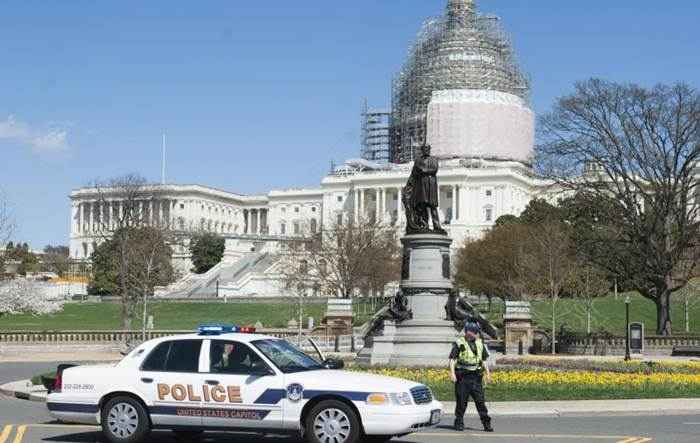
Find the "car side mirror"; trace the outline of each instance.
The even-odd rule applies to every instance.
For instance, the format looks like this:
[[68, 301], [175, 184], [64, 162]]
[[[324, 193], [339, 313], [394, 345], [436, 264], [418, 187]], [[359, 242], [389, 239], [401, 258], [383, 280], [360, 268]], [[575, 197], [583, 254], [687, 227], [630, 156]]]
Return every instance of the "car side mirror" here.
[[329, 369], [336, 370], [343, 369], [344, 367], [344, 361], [340, 359], [328, 358], [322, 364], [324, 368]]

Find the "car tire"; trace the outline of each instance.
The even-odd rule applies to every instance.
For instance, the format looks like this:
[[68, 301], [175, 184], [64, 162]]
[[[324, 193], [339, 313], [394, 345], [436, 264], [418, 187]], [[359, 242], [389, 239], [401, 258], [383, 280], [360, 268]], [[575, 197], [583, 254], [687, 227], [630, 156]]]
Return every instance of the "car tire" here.
[[326, 437], [331, 437], [329, 441], [341, 443], [357, 443], [361, 434], [361, 426], [360, 421], [357, 415], [351, 407], [341, 401], [335, 400], [324, 400], [314, 406], [306, 417], [305, 422], [305, 435], [308, 443], [326, 443]]
[[150, 420], [147, 411], [140, 401], [128, 396], [119, 396], [113, 398], [106, 402], [101, 411], [101, 420], [103, 433], [106, 439], [112, 443], [137, 443], [145, 441], [150, 431]]
[[384, 443], [390, 441], [393, 437], [394, 436], [388, 435], [365, 435], [362, 439], [362, 443]]

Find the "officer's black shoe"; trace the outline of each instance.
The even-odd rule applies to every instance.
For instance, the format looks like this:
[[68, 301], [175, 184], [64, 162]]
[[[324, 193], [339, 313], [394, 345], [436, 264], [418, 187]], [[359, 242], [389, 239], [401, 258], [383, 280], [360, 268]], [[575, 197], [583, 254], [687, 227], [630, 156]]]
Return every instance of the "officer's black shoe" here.
[[484, 424], [483, 422], [484, 431], [487, 432], [494, 432], [494, 430], [491, 425], [490, 422], [485, 422]]
[[464, 425], [463, 421], [457, 420], [455, 420], [454, 425], [454, 430], [460, 432], [464, 431], [465, 428]]

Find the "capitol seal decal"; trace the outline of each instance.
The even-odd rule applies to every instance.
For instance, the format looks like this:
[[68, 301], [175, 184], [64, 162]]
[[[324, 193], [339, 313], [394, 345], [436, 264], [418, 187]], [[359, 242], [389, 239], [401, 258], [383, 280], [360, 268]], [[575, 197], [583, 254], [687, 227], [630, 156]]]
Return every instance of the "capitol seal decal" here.
[[293, 383], [288, 385], [286, 389], [287, 395], [287, 399], [292, 402], [296, 402], [300, 401], [303, 397], [303, 391], [304, 389], [302, 385], [297, 383]]

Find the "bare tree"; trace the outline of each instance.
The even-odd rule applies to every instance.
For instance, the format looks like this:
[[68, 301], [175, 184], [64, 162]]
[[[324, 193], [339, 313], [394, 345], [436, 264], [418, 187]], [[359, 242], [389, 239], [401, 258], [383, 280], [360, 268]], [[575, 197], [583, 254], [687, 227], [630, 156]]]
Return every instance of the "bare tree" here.
[[556, 335], [557, 303], [575, 271], [575, 261], [572, 256], [572, 246], [568, 231], [563, 224], [555, 222], [545, 222], [530, 228], [525, 253], [526, 281], [530, 294], [545, 294], [551, 301], [552, 354], [556, 354]]
[[635, 289], [657, 305], [657, 333], [664, 336], [672, 334], [671, 293], [686, 285], [700, 256], [700, 223], [697, 168], [700, 157], [700, 93], [686, 84], [660, 85], [650, 89], [630, 84], [618, 84], [594, 79], [576, 84], [574, 94], [558, 99], [551, 112], [541, 117], [537, 159], [539, 171], [552, 179], [565, 190], [586, 193], [601, 206], [580, 244], [588, 253], [588, 258], [625, 282], [630, 289]]
[[14, 231], [15, 227], [15, 222], [10, 210], [8, 201], [4, 193], [0, 189], [0, 246], [4, 247], [10, 239]]
[[164, 265], [161, 259], [156, 266], [155, 262], [163, 253], [163, 241], [174, 242], [175, 238], [171, 235], [170, 226], [169, 207], [162, 206], [162, 214], [156, 213], [155, 208], [160, 208], [163, 203], [163, 192], [160, 186], [149, 184], [142, 176], [131, 174], [94, 184], [98, 200], [93, 205], [99, 234], [103, 241], [112, 241], [118, 278], [117, 290], [121, 300], [122, 327], [126, 330], [131, 330], [138, 302], [153, 293], [154, 277]]
[[592, 319], [594, 308], [594, 302], [596, 298], [607, 294], [611, 286], [610, 280], [608, 282], [607, 276], [603, 271], [584, 260], [580, 260], [576, 264], [568, 285], [572, 293], [583, 302], [584, 310], [585, 308], [586, 326], [587, 334], [591, 334], [592, 330]]
[[368, 289], [382, 293], [387, 284], [398, 279], [400, 267], [400, 250], [395, 228], [372, 220], [361, 220], [344, 224], [337, 224], [324, 228], [320, 233], [288, 243], [280, 264], [280, 271], [287, 288], [314, 288], [324, 294], [349, 298], [357, 291]]

